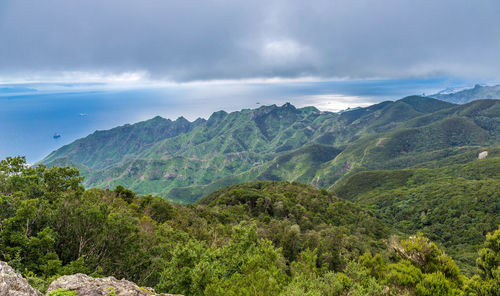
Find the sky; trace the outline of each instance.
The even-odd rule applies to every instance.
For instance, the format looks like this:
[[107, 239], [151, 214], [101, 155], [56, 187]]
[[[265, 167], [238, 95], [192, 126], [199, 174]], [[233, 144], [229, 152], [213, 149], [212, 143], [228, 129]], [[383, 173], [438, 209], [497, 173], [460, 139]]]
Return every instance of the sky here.
[[[0, 0], [0, 158], [10, 155], [26, 155], [30, 162], [36, 161], [61, 146], [95, 131], [147, 119], [157, 115], [174, 119], [181, 115], [191, 120], [209, 115], [218, 110], [234, 111], [266, 104], [280, 104], [290, 102], [298, 106], [314, 105], [322, 110], [337, 111], [350, 107], [365, 106], [385, 100], [394, 100], [412, 94], [433, 93], [445, 88], [462, 88], [476, 83], [493, 84], [500, 80], [500, 17], [500, 2], [492, 0], [418, 0], [286, 0], [245, 1], [231, 0], [200, 0], [180, 1], [158, 0], [92, 0], [78, 1], [56, 0]], [[53, 133], [61, 134], [61, 138], [53, 140]]]
[[78, 1], [56, 0], [1, 0], [0, 5], [0, 76], [3, 81], [24, 80], [97, 79], [146, 79], [177, 82], [192, 81], [276, 78], [323, 78], [332, 79], [403, 78], [447, 76], [489, 79], [498, 78], [500, 43], [500, 2], [496, 0], [313, 0], [309, 1], [297, 0], [202, 0], [180, 1], [158, 0], [92, 0]]

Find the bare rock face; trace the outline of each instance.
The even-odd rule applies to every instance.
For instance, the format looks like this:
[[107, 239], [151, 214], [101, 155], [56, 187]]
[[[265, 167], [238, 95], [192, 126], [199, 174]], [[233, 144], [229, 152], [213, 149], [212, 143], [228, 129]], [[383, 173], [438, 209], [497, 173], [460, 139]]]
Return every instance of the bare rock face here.
[[19, 274], [14, 271], [7, 263], [0, 261], [0, 296], [43, 296], [40, 292], [31, 287], [25, 278], [24, 278]]
[[[83, 274], [74, 274], [76, 275], [63, 276], [52, 282], [48, 289], [47, 296], [53, 291], [59, 289], [66, 289], [70, 291], [75, 291], [78, 296], [175, 296], [171, 294], [161, 294], [157, 293], [151, 288], [140, 287], [132, 282], [125, 280], [118, 280], [114, 277], [98, 278], [93, 278]], [[30, 286], [26, 279], [19, 274], [5, 262], [0, 261], [0, 296], [43, 296], [43, 294]]]
[[488, 155], [488, 151], [483, 151], [478, 154], [478, 159], [485, 159]]
[[118, 280], [114, 277], [98, 278], [93, 278], [83, 274], [75, 274], [73, 275], [63, 276], [52, 282], [48, 289], [47, 294], [54, 290], [61, 289], [65, 289], [76, 292], [78, 296], [114, 296], [112, 295], [121, 296], [174, 296], [171, 294], [161, 294], [155, 293], [153, 289], [149, 288], [140, 287], [132, 282], [125, 280]]

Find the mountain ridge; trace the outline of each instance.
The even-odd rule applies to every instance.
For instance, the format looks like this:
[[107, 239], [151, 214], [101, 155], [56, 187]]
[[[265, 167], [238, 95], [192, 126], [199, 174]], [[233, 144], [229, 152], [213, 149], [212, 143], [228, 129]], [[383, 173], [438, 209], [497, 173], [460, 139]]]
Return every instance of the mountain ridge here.
[[449, 91], [444, 91], [431, 95], [430, 97], [452, 103], [460, 104], [464, 104], [473, 101], [477, 100], [492, 99], [500, 100], [500, 85], [496, 85], [490, 86], [477, 84], [472, 88], [468, 88], [462, 89], [458, 91], [454, 91], [448, 92]]
[[[498, 142], [500, 133], [500, 119], [496, 114], [500, 107], [497, 101], [478, 101], [464, 105], [457, 105], [425, 97], [411, 96], [393, 102], [387, 101], [367, 107], [339, 113], [323, 112], [313, 107], [297, 108], [290, 104], [265, 106], [228, 113], [224, 111], [214, 112], [207, 120], [201, 119], [191, 122], [183, 118], [173, 121], [159, 117], [132, 125], [127, 125], [106, 131], [97, 132], [53, 152], [40, 163], [48, 165], [69, 165], [78, 167], [86, 178], [85, 185], [89, 187], [112, 187], [123, 185], [141, 194], [153, 194], [184, 202], [192, 202], [203, 195], [221, 187], [241, 182], [267, 179], [304, 182], [319, 187], [331, 188], [337, 181], [353, 171], [364, 169], [395, 168], [418, 164], [421, 159], [405, 165], [404, 156], [409, 155], [427, 155], [427, 161], [432, 160], [432, 152], [450, 147], [491, 145]], [[95, 146], [110, 150], [103, 153], [98, 149], [89, 149]], [[316, 157], [318, 153], [333, 157]], [[401, 144], [406, 141], [413, 144]], [[420, 149], [428, 145], [429, 149]]]

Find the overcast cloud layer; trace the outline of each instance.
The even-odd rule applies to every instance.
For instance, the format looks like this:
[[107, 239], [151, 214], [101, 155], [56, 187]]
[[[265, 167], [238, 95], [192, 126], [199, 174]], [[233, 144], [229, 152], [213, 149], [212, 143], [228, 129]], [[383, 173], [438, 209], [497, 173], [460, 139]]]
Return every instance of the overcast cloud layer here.
[[108, 75], [122, 75], [126, 73], [138, 73], [152, 79], [180, 81], [223, 79], [240, 79], [277, 77], [288, 78], [307, 77], [351, 79], [381, 77], [399, 78], [441, 76], [488, 78], [500, 78], [500, 1], [494, 0], [467, 1], [463, 0], [403, 0], [257, 1], [213, 0], [191, 1], [141, 0], [89, 0], [79, 1], [57, 0], [0, 0], [0, 76], [3, 80], [67, 75], [73, 73]]

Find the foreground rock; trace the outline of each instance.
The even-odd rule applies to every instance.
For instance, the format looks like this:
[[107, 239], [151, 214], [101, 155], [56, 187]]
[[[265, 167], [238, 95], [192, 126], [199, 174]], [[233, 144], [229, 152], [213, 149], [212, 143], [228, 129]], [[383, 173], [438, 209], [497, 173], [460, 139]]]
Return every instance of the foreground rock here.
[[63, 276], [52, 282], [48, 289], [47, 294], [54, 290], [61, 289], [65, 289], [76, 292], [78, 296], [110, 296], [114, 295], [119, 296], [172, 296], [172, 294], [161, 294], [155, 293], [153, 289], [149, 288], [140, 287], [132, 282], [125, 280], [118, 280], [114, 277], [98, 278], [93, 278], [83, 274], [74, 274], [76, 275]]
[[25, 279], [6, 263], [0, 261], [0, 296], [42, 296], [41, 293], [30, 286], [26, 279]]

